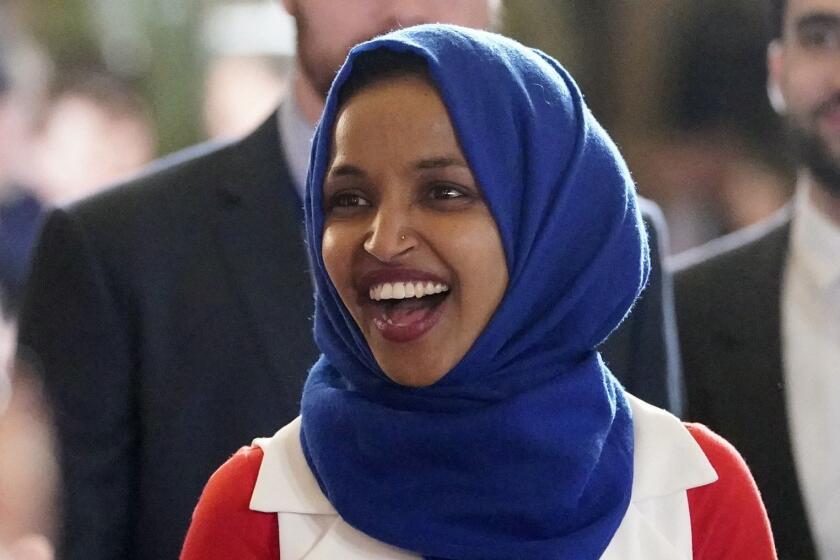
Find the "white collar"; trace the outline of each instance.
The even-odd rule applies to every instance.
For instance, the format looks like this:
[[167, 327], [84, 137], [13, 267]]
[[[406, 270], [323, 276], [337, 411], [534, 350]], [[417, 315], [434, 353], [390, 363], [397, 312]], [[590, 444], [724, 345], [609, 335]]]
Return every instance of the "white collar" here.
[[702, 449], [680, 420], [668, 412], [647, 403], [631, 395], [626, 394], [633, 414], [634, 434], [634, 478], [631, 498], [631, 502], [638, 503], [649, 499], [695, 488], [715, 482], [718, 478], [717, 474]]
[[[681, 422], [669, 413], [627, 394], [633, 415], [634, 431], [634, 475], [631, 502], [637, 502], [705, 485], [717, 480], [717, 475], [700, 447]], [[279, 512], [321, 515], [337, 515], [336, 511], [321, 490], [305, 458], [300, 441], [301, 422], [299, 417], [269, 438], [256, 439], [253, 443], [263, 449], [264, 455], [250, 503], [251, 510], [263, 512]]]
[[816, 207], [810, 195], [808, 186], [800, 185], [797, 191], [794, 204], [791, 238], [791, 258], [795, 266], [800, 266], [821, 292], [840, 282], [840, 228], [836, 225]]
[[336, 515], [336, 511], [321, 490], [305, 458], [300, 441], [301, 419], [297, 418], [277, 432], [273, 437], [256, 439], [253, 444], [262, 448], [264, 454], [250, 503], [250, 510], [262, 512], [279, 512], [318, 515]]

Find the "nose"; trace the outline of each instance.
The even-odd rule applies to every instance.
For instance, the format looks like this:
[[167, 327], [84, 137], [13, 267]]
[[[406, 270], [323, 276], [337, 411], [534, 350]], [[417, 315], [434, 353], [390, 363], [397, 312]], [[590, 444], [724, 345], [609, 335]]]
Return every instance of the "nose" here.
[[382, 204], [375, 215], [364, 243], [365, 251], [381, 262], [386, 263], [392, 262], [409, 253], [417, 245], [417, 236], [410, 224], [410, 216], [407, 209], [398, 208], [394, 205], [388, 205]]

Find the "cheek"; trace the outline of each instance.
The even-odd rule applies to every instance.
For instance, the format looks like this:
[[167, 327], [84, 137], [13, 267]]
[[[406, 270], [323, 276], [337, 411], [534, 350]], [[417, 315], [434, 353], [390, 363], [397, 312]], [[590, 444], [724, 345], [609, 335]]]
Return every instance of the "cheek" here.
[[325, 267], [330, 278], [337, 289], [344, 299], [344, 291], [349, 283], [349, 279], [351, 274], [351, 259], [352, 251], [348, 241], [349, 236], [342, 232], [342, 227], [327, 225], [324, 230], [322, 241], [322, 255]]
[[508, 272], [500, 237], [492, 221], [469, 229], [462, 235], [455, 237], [454, 250], [458, 253], [452, 256], [458, 267], [457, 271], [463, 293], [465, 305], [469, 308], [465, 311], [472, 318], [483, 321], [488, 320], [498, 306], [507, 287], [508, 281]]
[[792, 62], [791, 69], [784, 81], [785, 87], [785, 97], [792, 110], [799, 112], [810, 112], [825, 99], [827, 93], [834, 93], [828, 91], [829, 81], [825, 78], [832, 75], [819, 60], [801, 60]]

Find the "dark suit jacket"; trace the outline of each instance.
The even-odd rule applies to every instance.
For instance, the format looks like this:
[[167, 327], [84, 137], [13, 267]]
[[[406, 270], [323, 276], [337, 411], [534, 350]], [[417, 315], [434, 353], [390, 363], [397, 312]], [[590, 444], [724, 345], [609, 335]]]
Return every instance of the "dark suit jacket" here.
[[763, 497], [773, 529], [780, 560], [806, 560], [816, 558], [799, 488], [788, 427], [781, 353], [780, 308], [781, 285], [789, 239], [790, 211], [789, 207], [767, 222], [728, 236], [680, 256], [674, 263], [678, 325], [687, 393], [687, 419], [704, 423], [730, 441], [743, 455], [751, 469]]
[[670, 411], [679, 417], [683, 415], [684, 391], [680, 360], [671, 275], [664, 267], [662, 259], [667, 253], [666, 225], [660, 209], [652, 202], [642, 199], [640, 205], [649, 237], [652, 270], [648, 284], [628, 317], [600, 348], [606, 363], [628, 391], [643, 400]]
[[[20, 322], [20, 341], [38, 361], [56, 414], [64, 484], [65, 525], [60, 547], [63, 559], [163, 559], [176, 558], [202, 487], [214, 469], [255, 436], [270, 435], [297, 415], [302, 380], [315, 357], [310, 324], [312, 295], [301, 235], [301, 211], [283, 160], [275, 115], [245, 140], [221, 148], [177, 156], [148, 175], [65, 210], [56, 211], [46, 220]], [[610, 362], [616, 374], [638, 394], [666, 406], [674, 393], [664, 388], [667, 381], [663, 313], [669, 313], [667, 298], [664, 305], [656, 284], [624, 327], [634, 331], [617, 337]]]

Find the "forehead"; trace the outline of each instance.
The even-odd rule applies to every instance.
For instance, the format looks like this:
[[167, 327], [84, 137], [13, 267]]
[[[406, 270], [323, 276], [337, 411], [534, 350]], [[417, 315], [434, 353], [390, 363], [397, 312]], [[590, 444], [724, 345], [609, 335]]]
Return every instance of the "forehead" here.
[[421, 77], [413, 76], [404, 76], [378, 81], [364, 87], [347, 100], [337, 115], [335, 130], [336, 142], [356, 134], [369, 135], [364, 145], [369, 145], [393, 135], [399, 138], [409, 135], [430, 135], [452, 134], [451, 124], [444, 104], [436, 88]]
[[381, 173], [397, 173], [403, 176], [419, 176], [436, 169], [471, 169], [444, 103], [437, 89], [424, 78], [409, 76], [388, 79], [365, 87], [349, 98], [340, 110], [334, 125], [330, 153], [327, 163], [327, 176], [346, 175], [348, 166], [356, 170], [349, 175], [377, 175]]

